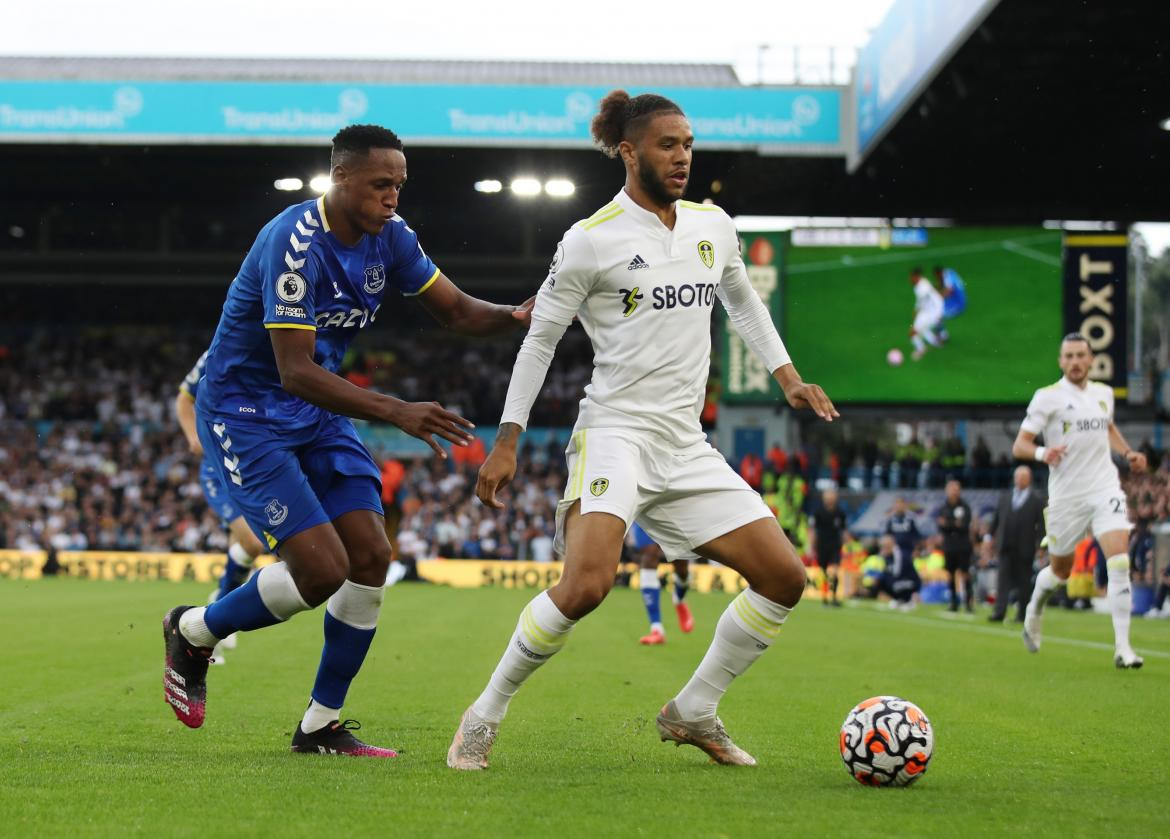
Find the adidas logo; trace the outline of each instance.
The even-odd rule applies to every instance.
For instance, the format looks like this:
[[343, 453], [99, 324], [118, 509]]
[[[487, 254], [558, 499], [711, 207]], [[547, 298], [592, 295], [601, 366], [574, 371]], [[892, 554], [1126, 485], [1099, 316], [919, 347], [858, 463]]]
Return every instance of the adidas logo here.
[[636, 255], [627, 266], [627, 270], [635, 270], [650, 267], [649, 263], [644, 260], [640, 255]]

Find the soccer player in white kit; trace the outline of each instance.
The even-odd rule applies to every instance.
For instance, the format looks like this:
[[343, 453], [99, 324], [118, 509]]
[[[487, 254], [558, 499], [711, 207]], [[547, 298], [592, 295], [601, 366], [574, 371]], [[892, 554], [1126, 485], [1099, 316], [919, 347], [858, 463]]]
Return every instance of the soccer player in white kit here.
[[448, 766], [459, 769], [485, 769], [498, 726], [521, 683], [564, 645], [573, 626], [601, 603], [613, 585], [624, 536], [636, 519], [670, 557], [693, 551], [737, 570], [750, 583], [718, 620], [713, 643], [691, 680], [658, 713], [657, 726], [661, 739], [698, 746], [718, 763], [752, 765], [756, 760], [732, 742], [716, 714], [718, 702], [734, 678], [744, 672], [775, 639], [806, 585], [803, 567], [767, 505], [706, 441], [699, 420], [709, 370], [712, 305], [718, 295], [738, 332], [772, 373], [792, 407], [809, 407], [827, 421], [838, 414], [821, 388], [800, 380], [765, 307], [748, 280], [733, 222], [719, 207], [682, 201], [691, 168], [693, 134], [679, 106], [662, 96], [613, 91], [603, 99], [591, 130], [602, 151], [624, 162], [627, 181], [614, 200], [566, 232], [537, 297], [532, 328], [517, 357], [496, 442], [479, 473], [477, 496], [490, 507], [502, 507], [495, 495], [515, 474], [517, 441], [546, 374], [556, 344], [575, 316], [581, 321], [595, 348], [594, 369], [567, 452], [570, 477], [558, 514], [557, 540], [566, 554], [561, 581], [529, 602], [486, 688], [463, 715], [447, 756]]
[[[1107, 557], [1107, 599], [1112, 616], [1115, 639], [1115, 663], [1118, 668], [1140, 668], [1144, 660], [1130, 646], [1129, 633], [1132, 603], [1128, 549], [1129, 522], [1125, 497], [1110, 450], [1120, 453], [1136, 473], [1146, 470], [1146, 456], [1131, 449], [1113, 422], [1114, 398], [1112, 388], [1088, 378], [1094, 356], [1084, 335], [1073, 332], [1062, 340], [1058, 365], [1065, 375], [1055, 384], [1039, 389], [1033, 396], [1011, 452], [1016, 458], [1047, 463], [1050, 469], [1046, 518], [1050, 564], [1039, 572], [1025, 616], [1023, 640], [1032, 653], [1040, 651], [1042, 610], [1053, 590], [1068, 579], [1072, 567], [1075, 546], [1090, 529]], [[1037, 435], [1043, 434], [1045, 446], [1037, 446], [1034, 441]]]
[[910, 273], [910, 280], [915, 296], [915, 315], [910, 334], [914, 348], [911, 358], [919, 361], [925, 353], [927, 344], [933, 347], [941, 346], [940, 336], [936, 333], [941, 327], [944, 311], [944, 299], [942, 295], [926, 277], [920, 267], [914, 267]]

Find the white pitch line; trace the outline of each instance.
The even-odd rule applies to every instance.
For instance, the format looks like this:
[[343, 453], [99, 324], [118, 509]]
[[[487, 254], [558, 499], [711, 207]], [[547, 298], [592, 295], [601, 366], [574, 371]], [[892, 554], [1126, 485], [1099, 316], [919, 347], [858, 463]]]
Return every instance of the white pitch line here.
[[[936, 627], [944, 627], [964, 629], [978, 633], [1020, 639], [1023, 630], [1015, 631], [966, 623], [961, 619], [944, 619], [941, 614], [935, 618], [927, 618], [900, 613], [888, 612], [891, 616], [909, 622]], [[1097, 650], [1114, 651], [1114, 646], [1108, 643], [1044, 635], [1042, 639], [1043, 643], [1052, 643]], [[1170, 659], [1170, 652], [1143, 649], [1139, 652], [1142, 656]], [[869, 611], [876, 614], [882, 614], [881, 610], [871, 607]]]
[[1010, 240], [1005, 240], [1002, 244], [1003, 248], [1015, 254], [1029, 258], [1047, 265], [1058, 267], [1062, 265], [1060, 258], [1020, 245], [1016, 241]]
[[[918, 259], [925, 262], [927, 257], [931, 258], [981, 252], [1005, 248], [1005, 240], [968, 244], [948, 247], [909, 249], [895, 253], [850, 258], [847, 263], [840, 258], [835, 260], [789, 265], [785, 271], [789, 274], [799, 274], [911, 261]], [[1037, 242], [1049, 240], [1060, 234], [1045, 233], [1008, 240], [1016, 244]]]

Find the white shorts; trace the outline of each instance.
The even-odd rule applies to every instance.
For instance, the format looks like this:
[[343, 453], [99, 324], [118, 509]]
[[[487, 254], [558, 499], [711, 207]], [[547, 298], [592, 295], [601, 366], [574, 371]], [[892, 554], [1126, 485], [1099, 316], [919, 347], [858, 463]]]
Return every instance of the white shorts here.
[[1058, 500], [1049, 504], [1045, 512], [1048, 546], [1050, 555], [1064, 556], [1073, 554], [1077, 543], [1090, 531], [1097, 537], [1113, 531], [1128, 531], [1132, 528], [1128, 516], [1125, 494], [1118, 486], [1112, 489], [1076, 498]]
[[556, 549], [563, 554], [565, 543], [564, 530], [566, 513], [579, 498], [582, 514], [605, 511], [622, 519], [628, 530], [636, 520], [660, 546], [669, 560], [694, 558], [694, 548], [758, 519], [774, 517], [759, 495], [729, 466], [720, 453], [704, 441], [679, 451], [647, 434], [602, 428], [577, 430], [566, 449], [569, 477], [565, 494], [557, 509]]
[[914, 320], [913, 325], [914, 330], [919, 334], [930, 332], [939, 327], [942, 320], [941, 314], [924, 312], [917, 315]]

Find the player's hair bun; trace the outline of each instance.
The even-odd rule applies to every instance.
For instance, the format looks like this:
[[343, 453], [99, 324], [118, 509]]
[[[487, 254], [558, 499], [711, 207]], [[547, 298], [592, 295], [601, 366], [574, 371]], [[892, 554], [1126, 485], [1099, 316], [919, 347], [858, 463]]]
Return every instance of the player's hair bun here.
[[598, 146], [608, 157], [615, 158], [618, 153], [618, 146], [623, 138], [627, 107], [631, 100], [629, 94], [624, 90], [619, 89], [611, 92], [602, 99], [598, 113], [592, 120], [591, 129], [593, 138]]

